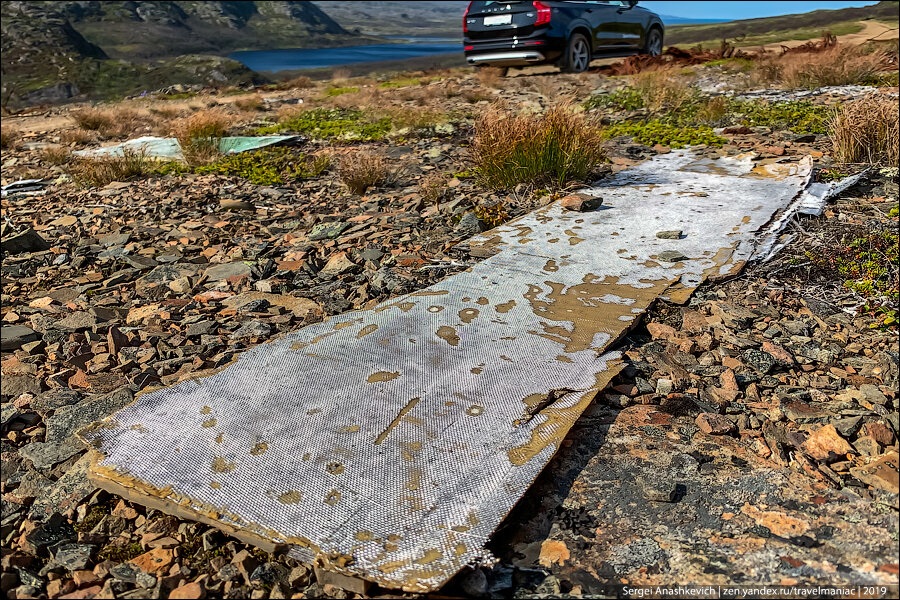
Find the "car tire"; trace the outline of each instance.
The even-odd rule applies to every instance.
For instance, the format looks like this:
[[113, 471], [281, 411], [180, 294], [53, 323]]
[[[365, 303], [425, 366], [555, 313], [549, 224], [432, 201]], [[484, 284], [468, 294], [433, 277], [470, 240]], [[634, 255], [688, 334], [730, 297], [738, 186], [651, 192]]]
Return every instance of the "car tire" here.
[[589, 65], [591, 58], [591, 50], [590, 45], [584, 35], [580, 34], [574, 34], [569, 38], [565, 52], [560, 62], [560, 67], [563, 72], [570, 73], [578, 73], [586, 71]]
[[646, 38], [644, 46], [641, 50], [640, 54], [653, 56], [657, 56], [662, 53], [663, 45], [663, 33], [658, 27], [654, 27], [649, 30]]

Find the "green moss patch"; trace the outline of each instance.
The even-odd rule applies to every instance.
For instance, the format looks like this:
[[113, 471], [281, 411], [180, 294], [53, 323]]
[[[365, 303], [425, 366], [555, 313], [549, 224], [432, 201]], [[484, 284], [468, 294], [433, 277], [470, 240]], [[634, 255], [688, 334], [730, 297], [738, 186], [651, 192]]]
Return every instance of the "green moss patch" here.
[[391, 120], [387, 117], [374, 119], [366, 115], [363, 111], [338, 109], [316, 108], [301, 113], [277, 124], [255, 130], [254, 135], [269, 135], [284, 132], [295, 132], [316, 139], [378, 140], [386, 136], [392, 129]]
[[329, 161], [328, 156], [309, 157], [286, 148], [277, 147], [227, 156], [213, 164], [197, 167], [194, 171], [199, 174], [216, 174], [241, 177], [257, 185], [269, 185], [284, 184], [288, 181], [319, 176], [328, 167]]
[[678, 125], [659, 120], [653, 120], [646, 122], [635, 122], [629, 121], [617, 123], [603, 130], [603, 137], [607, 139], [627, 135], [633, 136], [636, 141], [648, 146], [653, 146], [658, 144], [672, 148], [682, 148], [686, 146], [704, 144], [716, 146], [722, 145], [726, 140], [716, 135], [709, 126], [690, 126]]

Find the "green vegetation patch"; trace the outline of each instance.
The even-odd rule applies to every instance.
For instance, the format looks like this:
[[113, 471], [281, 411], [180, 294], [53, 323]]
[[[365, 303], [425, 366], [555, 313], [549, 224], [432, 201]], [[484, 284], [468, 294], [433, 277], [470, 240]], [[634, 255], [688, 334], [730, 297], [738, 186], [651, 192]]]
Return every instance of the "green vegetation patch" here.
[[645, 145], [652, 146], [658, 144], [675, 149], [693, 145], [705, 144], [715, 146], [720, 146], [727, 141], [714, 133], [712, 128], [703, 125], [693, 126], [679, 125], [660, 120], [652, 120], [645, 122], [639, 122], [627, 121], [614, 124], [603, 130], [603, 137], [607, 139], [627, 135], [633, 136], [635, 140]]
[[298, 133], [316, 139], [378, 140], [386, 136], [392, 130], [392, 124], [390, 118], [386, 117], [375, 119], [369, 118], [363, 111], [339, 109], [316, 108], [301, 113], [275, 125], [260, 128], [254, 131], [254, 135], [270, 135], [288, 131]]
[[332, 87], [325, 90], [325, 95], [331, 97], [338, 96], [349, 93], [354, 93], [359, 92], [360, 88], [353, 86], [351, 87]]
[[756, 101], [743, 101], [733, 100], [728, 103], [727, 112], [736, 123], [751, 126], [764, 126], [779, 129], [789, 129], [796, 133], [812, 133], [819, 134], [826, 133], [830, 111], [825, 107], [815, 105], [808, 101], [792, 101], [771, 103]]
[[140, 542], [134, 542], [125, 546], [114, 546], [110, 545], [102, 548], [98, 554], [99, 561], [109, 560], [117, 563], [130, 561], [145, 552]]
[[636, 88], [630, 87], [615, 90], [608, 94], [603, 94], [593, 95], [582, 104], [586, 110], [598, 108], [612, 108], [620, 110], [636, 110], [644, 107], [644, 102], [642, 94]]
[[419, 78], [413, 77], [415, 78], [406, 78], [383, 82], [378, 85], [378, 87], [383, 89], [407, 87], [410, 86], [419, 85], [423, 82]]
[[900, 237], [894, 228], [889, 230], [873, 231], [863, 231], [844, 237], [840, 244], [830, 247], [827, 251], [822, 249], [807, 252], [807, 257], [816, 265], [825, 271], [844, 280], [842, 285], [870, 301], [866, 307], [869, 311], [881, 315], [881, 325], [897, 325], [897, 303], [900, 296]]
[[277, 147], [227, 156], [213, 164], [197, 167], [195, 172], [199, 174], [216, 174], [241, 177], [257, 185], [270, 185], [283, 184], [288, 181], [319, 176], [328, 167], [330, 160], [327, 155], [309, 157], [286, 148]]

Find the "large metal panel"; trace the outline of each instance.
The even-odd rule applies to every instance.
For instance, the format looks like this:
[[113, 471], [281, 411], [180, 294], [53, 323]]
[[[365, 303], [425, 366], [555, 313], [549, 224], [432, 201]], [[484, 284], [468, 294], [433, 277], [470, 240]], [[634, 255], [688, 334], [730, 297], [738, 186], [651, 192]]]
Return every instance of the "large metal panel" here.
[[[98, 483], [137, 500], [219, 525], [261, 543], [283, 543], [296, 558], [322, 561], [333, 569], [410, 591], [432, 591], [481, 554], [489, 536], [545, 466], [576, 419], [617, 371], [618, 354], [606, 350], [660, 294], [685, 294], [707, 276], [727, 273], [752, 254], [756, 233], [797, 195], [808, 179], [810, 163], [758, 167], [747, 157], [710, 161], [681, 150], [622, 172], [588, 191], [605, 199], [600, 210], [578, 214], [550, 205], [469, 242], [496, 254], [439, 284], [365, 310], [342, 315], [245, 352], [235, 363], [216, 374], [140, 395], [136, 402], [82, 434], [98, 450], [90, 475]], [[682, 229], [683, 239], [659, 239], [657, 231]], [[677, 251], [687, 258], [672, 260], [666, 251]]]

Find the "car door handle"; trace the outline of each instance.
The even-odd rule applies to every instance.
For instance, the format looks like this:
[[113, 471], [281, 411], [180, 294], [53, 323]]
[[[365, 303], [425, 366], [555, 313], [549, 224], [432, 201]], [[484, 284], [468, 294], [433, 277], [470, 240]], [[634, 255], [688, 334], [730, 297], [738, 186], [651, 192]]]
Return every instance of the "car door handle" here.
[[585, 10], [585, 12], [590, 13], [591, 13], [594, 11], [590, 8], [589, 8]]

